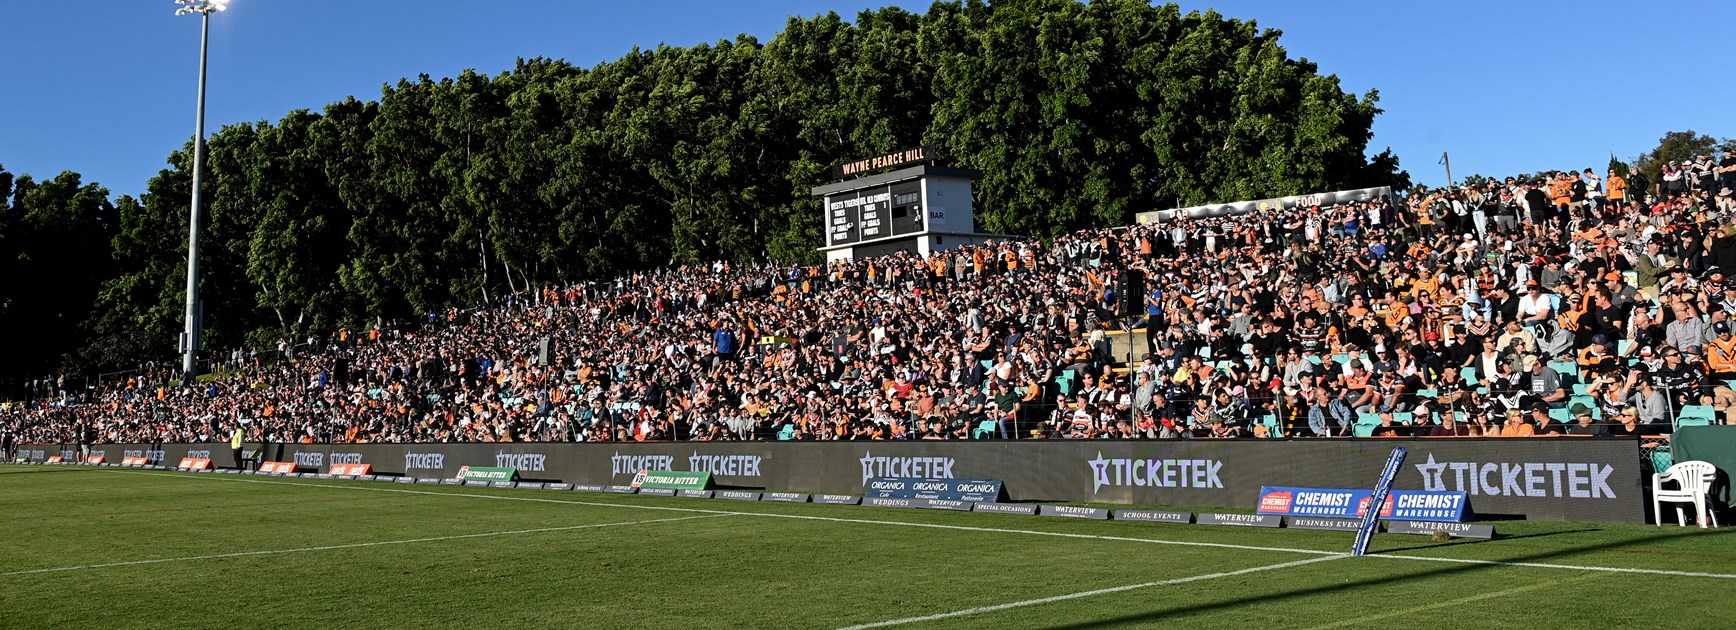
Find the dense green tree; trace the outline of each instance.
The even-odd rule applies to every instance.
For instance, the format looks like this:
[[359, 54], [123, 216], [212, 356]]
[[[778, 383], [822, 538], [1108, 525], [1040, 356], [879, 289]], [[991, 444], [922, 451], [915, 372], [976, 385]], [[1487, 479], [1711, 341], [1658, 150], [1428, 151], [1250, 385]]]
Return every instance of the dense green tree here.
[[[1410, 185], [1391, 152], [1367, 156], [1379, 94], [1352, 95], [1310, 61], [1290, 58], [1278, 32], [1248, 21], [1134, 0], [961, 0], [935, 3], [923, 14], [893, 8], [792, 19], [767, 43], [745, 35], [690, 47], [635, 48], [616, 60], [581, 69], [561, 60], [528, 59], [493, 77], [468, 70], [453, 78], [416, 77], [384, 84], [376, 100], [343, 99], [319, 111], [293, 110], [278, 120], [225, 126], [209, 139], [201, 247], [207, 352], [472, 304], [550, 284], [719, 259], [807, 264], [818, 260], [822, 218], [809, 189], [829, 182], [831, 164], [925, 143], [952, 165], [983, 171], [975, 202], [982, 231], [1042, 237], [1089, 226], [1125, 224], [1148, 209], [1375, 185]], [[181, 324], [192, 143], [149, 182], [144, 196], [114, 200], [69, 173], [44, 183], [0, 173], [0, 273], [34, 282], [0, 287], [0, 318], [52, 329], [64, 338], [30, 349], [47, 364], [69, 354], [90, 365], [128, 367], [142, 359], [169, 359]]]
[[66, 367], [81, 367], [82, 325], [90, 314], [100, 286], [113, 275], [111, 258], [100, 253], [107, 251], [116, 229], [116, 215], [107, 190], [96, 184], [85, 184], [77, 173], [65, 172], [41, 183], [26, 175], [15, 178], [0, 168], [0, 192], [8, 193], [0, 210], [0, 275], [0, 329], [12, 332], [9, 350], [17, 360], [8, 362], [2, 371], [14, 377], [51, 375]]
[[[1691, 130], [1668, 132], [1660, 138], [1657, 146], [1635, 158], [1633, 164], [1650, 178], [1653, 183], [1657, 182], [1663, 166], [1671, 161], [1691, 160], [1700, 155], [1716, 153], [1720, 143], [1717, 139], [1709, 135], [1699, 134]], [[1736, 139], [1728, 139], [1723, 142], [1727, 145], [1736, 144]]]

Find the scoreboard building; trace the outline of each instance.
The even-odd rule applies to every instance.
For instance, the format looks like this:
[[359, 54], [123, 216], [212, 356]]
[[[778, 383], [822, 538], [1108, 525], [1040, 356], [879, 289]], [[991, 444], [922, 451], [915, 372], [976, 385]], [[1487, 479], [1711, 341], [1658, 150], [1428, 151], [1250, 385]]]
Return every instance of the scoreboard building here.
[[[828, 262], [852, 259], [859, 256], [880, 256], [902, 251], [922, 255], [991, 240], [995, 235], [975, 233], [971, 185], [981, 172], [933, 165], [928, 148], [916, 148], [848, 163], [833, 168], [834, 176], [857, 178], [813, 188], [811, 193], [823, 200], [825, 243], [819, 250], [826, 253]], [[876, 174], [865, 174], [876, 170], [903, 167]]]

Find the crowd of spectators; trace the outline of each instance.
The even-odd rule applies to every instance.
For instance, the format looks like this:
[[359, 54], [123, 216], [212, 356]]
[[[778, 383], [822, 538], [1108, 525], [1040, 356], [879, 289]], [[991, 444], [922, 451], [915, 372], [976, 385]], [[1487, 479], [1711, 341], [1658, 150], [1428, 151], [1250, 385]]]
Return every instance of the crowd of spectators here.
[[[239, 425], [249, 441], [302, 442], [1200, 438], [1390, 436], [1661, 435], [1682, 423], [1736, 421], [1736, 321], [1736, 227], [1730, 187], [1736, 172], [1667, 165], [1657, 184], [1584, 170], [1416, 192], [1394, 199], [1087, 230], [1047, 241], [994, 241], [920, 257], [909, 253], [812, 266], [714, 264], [670, 268], [508, 297], [503, 303], [335, 333], [259, 356], [232, 356], [233, 370], [183, 388], [168, 369], [148, 369], [126, 380], [11, 404], [0, 411], [0, 433], [15, 442], [153, 443], [222, 441]], [[1132, 336], [1118, 312], [1120, 276], [1131, 268], [1149, 276]]]

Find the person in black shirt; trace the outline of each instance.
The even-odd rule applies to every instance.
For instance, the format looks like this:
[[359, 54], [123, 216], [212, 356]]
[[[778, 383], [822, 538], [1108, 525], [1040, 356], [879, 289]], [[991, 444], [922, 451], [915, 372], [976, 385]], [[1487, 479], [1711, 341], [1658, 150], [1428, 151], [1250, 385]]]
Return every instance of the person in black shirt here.
[[1546, 435], [1560, 435], [1565, 433], [1565, 427], [1557, 420], [1549, 416], [1546, 408], [1542, 409], [1533, 406], [1532, 413], [1532, 419], [1535, 426], [1535, 435], [1541, 436]]
[[1654, 384], [1658, 389], [1662, 390], [1677, 408], [1687, 404], [1699, 404], [1699, 386], [1705, 375], [1697, 366], [1685, 362], [1681, 350], [1669, 346], [1663, 353], [1663, 366], [1653, 373]]
[[1606, 435], [1613, 437], [1637, 437], [1642, 438], [1659, 435], [1657, 430], [1650, 425], [1641, 421], [1636, 410], [1632, 407], [1624, 407], [1616, 423], [1610, 426]]
[[1609, 425], [1605, 423], [1595, 422], [1590, 408], [1583, 404], [1575, 403], [1570, 410], [1574, 416], [1575, 422], [1564, 427], [1565, 434], [1572, 435], [1604, 436], [1609, 434]]
[[1530, 181], [1524, 182], [1523, 198], [1528, 209], [1533, 224], [1544, 224], [1550, 220], [1552, 207], [1545, 193], [1537, 182]]
[[1481, 347], [1481, 340], [1467, 331], [1463, 327], [1455, 326], [1453, 331], [1454, 337], [1454, 343], [1445, 349], [1445, 369], [1455, 369], [1468, 366]]
[[1498, 284], [1481, 295], [1488, 304], [1488, 309], [1492, 319], [1510, 321], [1517, 319], [1518, 313], [1518, 303], [1505, 288]]
[[1629, 174], [1626, 198], [1631, 206], [1642, 207], [1646, 197], [1648, 197], [1653, 193], [1652, 184], [1643, 171], [1634, 168]]
[[1723, 194], [1722, 189], [1736, 190], [1736, 151], [1725, 150], [1721, 158], [1717, 163], [1717, 171], [1720, 175], [1720, 187], [1719, 194]]
[[1629, 309], [1626, 305], [1616, 305], [1608, 292], [1599, 290], [1595, 295], [1594, 302], [1596, 308], [1587, 313], [1581, 322], [1582, 331], [1590, 327], [1591, 336], [1602, 335], [1611, 340], [1625, 339], [1626, 319]]

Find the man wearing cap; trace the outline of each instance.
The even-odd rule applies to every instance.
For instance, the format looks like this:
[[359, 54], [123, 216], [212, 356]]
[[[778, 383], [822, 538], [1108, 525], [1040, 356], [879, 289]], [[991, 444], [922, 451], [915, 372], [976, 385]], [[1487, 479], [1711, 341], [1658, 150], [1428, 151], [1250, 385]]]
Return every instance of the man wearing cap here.
[[1720, 299], [1727, 286], [1730, 286], [1727, 277], [1721, 268], [1715, 265], [1707, 268], [1703, 274], [1698, 286], [1712, 299]]
[[1526, 392], [1533, 403], [1541, 402], [1552, 407], [1562, 405], [1568, 397], [1559, 374], [1536, 355], [1525, 355], [1521, 361], [1521, 369], [1524, 375], [1520, 380], [1521, 389]]
[[1663, 358], [1649, 345], [1636, 345], [1629, 348], [1631, 354], [1618, 357], [1628, 359], [1630, 364], [1639, 367], [1655, 372], [1663, 368], [1664, 364]]
[[1565, 434], [1579, 436], [1603, 436], [1608, 435], [1608, 425], [1605, 423], [1595, 422], [1591, 408], [1581, 403], [1576, 403], [1571, 406], [1570, 410], [1574, 417], [1574, 423], [1566, 425], [1564, 429]]
[[1612, 303], [1617, 306], [1626, 309], [1637, 303], [1639, 294], [1635, 287], [1626, 283], [1622, 273], [1610, 270], [1605, 276], [1604, 287], [1609, 295]]
[[1600, 333], [1593, 335], [1588, 346], [1580, 350], [1577, 354], [1576, 361], [1580, 368], [1581, 373], [1600, 373], [1615, 366], [1616, 360], [1611, 342], [1606, 335]]
[[1688, 275], [1684, 267], [1679, 264], [1668, 268], [1668, 277], [1660, 279], [1658, 291], [1660, 296], [1675, 295], [1686, 295], [1694, 291], [1697, 287], [1697, 282]]
[[1705, 360], [1712, 377], [1721, 380], [1736, 379], [1736, 336], [1732, 336], [1732, 328], [1729, 320], [1721, 320], [1713, 324], [1712, 329], [1715, 337], [1704, 346]]

